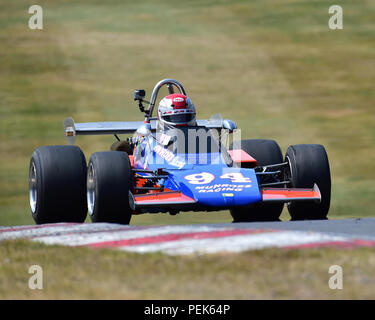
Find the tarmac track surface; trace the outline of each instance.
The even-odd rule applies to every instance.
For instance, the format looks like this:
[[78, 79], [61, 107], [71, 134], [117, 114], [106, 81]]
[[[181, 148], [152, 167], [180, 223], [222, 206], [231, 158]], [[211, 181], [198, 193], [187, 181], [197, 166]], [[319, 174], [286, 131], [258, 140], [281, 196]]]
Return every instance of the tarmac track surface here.
[[163, 252], [169, 254], [177, 254], [235, 252], [275, 247], [282, 248], [294, 248], [299, 249], [321, 247], [340, 247], [344, 248], [367, 247], [375, 247], [375, 218], [329, 220], [311, 221], [266, 222], [246, 223], [150, 226], [128, 226], [106, 223], [84, 224], [68, 223], [7, 227], [0, 227], [0, 240], [15, 239], [28, 239], [48, 244], [54, 244], [70, 246], [85, 246], [99, 248], [116, 248], [127, 251], [143, 253], [150, 252]]

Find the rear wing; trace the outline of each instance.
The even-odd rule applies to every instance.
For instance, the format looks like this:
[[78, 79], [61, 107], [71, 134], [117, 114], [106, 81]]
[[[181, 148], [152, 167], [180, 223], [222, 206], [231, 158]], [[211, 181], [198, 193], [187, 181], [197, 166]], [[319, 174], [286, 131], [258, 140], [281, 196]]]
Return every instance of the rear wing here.
[[[74, 144], [77, 135], [95, 135], [118, 134], [132, 134], [139, 128], [144, 125], [144, 121], [131, 121], [99, 122], [77, 123], [74, 122], [73, 118], [69, 117], [64, 120], [64, 133], [67, 139], [70, 144]], [[223, 121], [212, 118], [208, 120], [197, 120], [197, 126], [205, 127], [212, 129], [223, 129]], [[151, 129], [152, 133], [156, 131], [156, 126], [157, 120], [153, 118], [150, 122]]]

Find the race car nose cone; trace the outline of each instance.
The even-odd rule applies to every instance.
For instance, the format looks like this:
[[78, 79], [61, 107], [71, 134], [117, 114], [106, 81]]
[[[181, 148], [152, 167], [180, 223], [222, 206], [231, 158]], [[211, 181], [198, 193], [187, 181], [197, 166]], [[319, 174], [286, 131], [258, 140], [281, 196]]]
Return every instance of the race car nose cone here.
[[174, 181], [178, 184], [181, 191], [188, 196], [194, 198], [198, 205], [221, 208], [225, 207], [240, 206], [246, 206], [262, 200], [258, 185], [256, 175], [252, 169], [229, 168], [225, 168], [218, 166], [200, 166], [191, 170], [176, 171], [172, 173]]

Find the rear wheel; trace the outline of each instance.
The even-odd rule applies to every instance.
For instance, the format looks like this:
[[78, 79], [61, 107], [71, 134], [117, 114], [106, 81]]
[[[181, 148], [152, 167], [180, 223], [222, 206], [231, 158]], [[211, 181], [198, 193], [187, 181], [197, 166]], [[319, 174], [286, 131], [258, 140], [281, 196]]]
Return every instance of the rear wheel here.
[[83, 152], [77, 146], [44, 146], [35, 150], [30, 160], [29, 175], [29, 187], [30, 205], [33, 218], [37, 224], [64, 222], [84, 222], [87, 215], [86, 188], [86, 161]]
[[112, 151], [107, 152], [99, 152], [92, 154], [88, 165], [87, 182], [87, 198], [89, 214], [93, 222], [105, 222], [125, 224], [129, 224], [131, 217], [131, 210], [129, 204], [129, 192], [132, 187], [132, 172], [128, 154], [126, 152]]
[[290, 202], [288, 205], [288, 209], [291, 216], [292, 220], [300, 220], [327, 219], [327, 215], [330, 207], [331, 189], [331, 182], [329, 162], [325, 148], [321, 145], [315, 144], [303, 144], [291, 146], [287, 149], [285, 160], [290, 164], [285, 172], [286, 180], [291, 180], [291, 188], [312, 188], [316, 182], [321, 192], [321, 203], [309, 202]]
[[[280, 148], [276, 141], [272, 140], [258, 139], [252, 139], [248, 140], [242, 140], [240, 145], [235, 143], [230, 149], [242, 149], [257, 160], [258, 166], [262, 166], [281, 163], [283, 162], [283, 156]], [[265, 221], [278, 221], [284, 206], [284, 203], [257, 203], [247, 207], [232, 208], [230, 212], [233, 218], [233, 222], [242, 222]]]

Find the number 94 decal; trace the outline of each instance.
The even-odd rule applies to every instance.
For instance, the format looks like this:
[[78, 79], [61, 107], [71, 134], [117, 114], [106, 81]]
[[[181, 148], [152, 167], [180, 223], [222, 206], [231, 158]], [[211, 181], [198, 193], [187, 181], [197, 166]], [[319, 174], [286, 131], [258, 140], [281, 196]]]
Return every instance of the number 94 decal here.
[[[194, 184], [207, 184], [211, 182], [216, 178], [213, 174], [206, 172], [201, 172], [203, 173], [191, 174], [184, 177], [189, 183]], [[252, 182], [250, 178], [246, 177], [244, 177], [242, 173], [238, 172], [233, 172], [231, 173], [226, 173], [220, 176], [220, 179], [230, 179], [232, 183], [250, 183]]]

